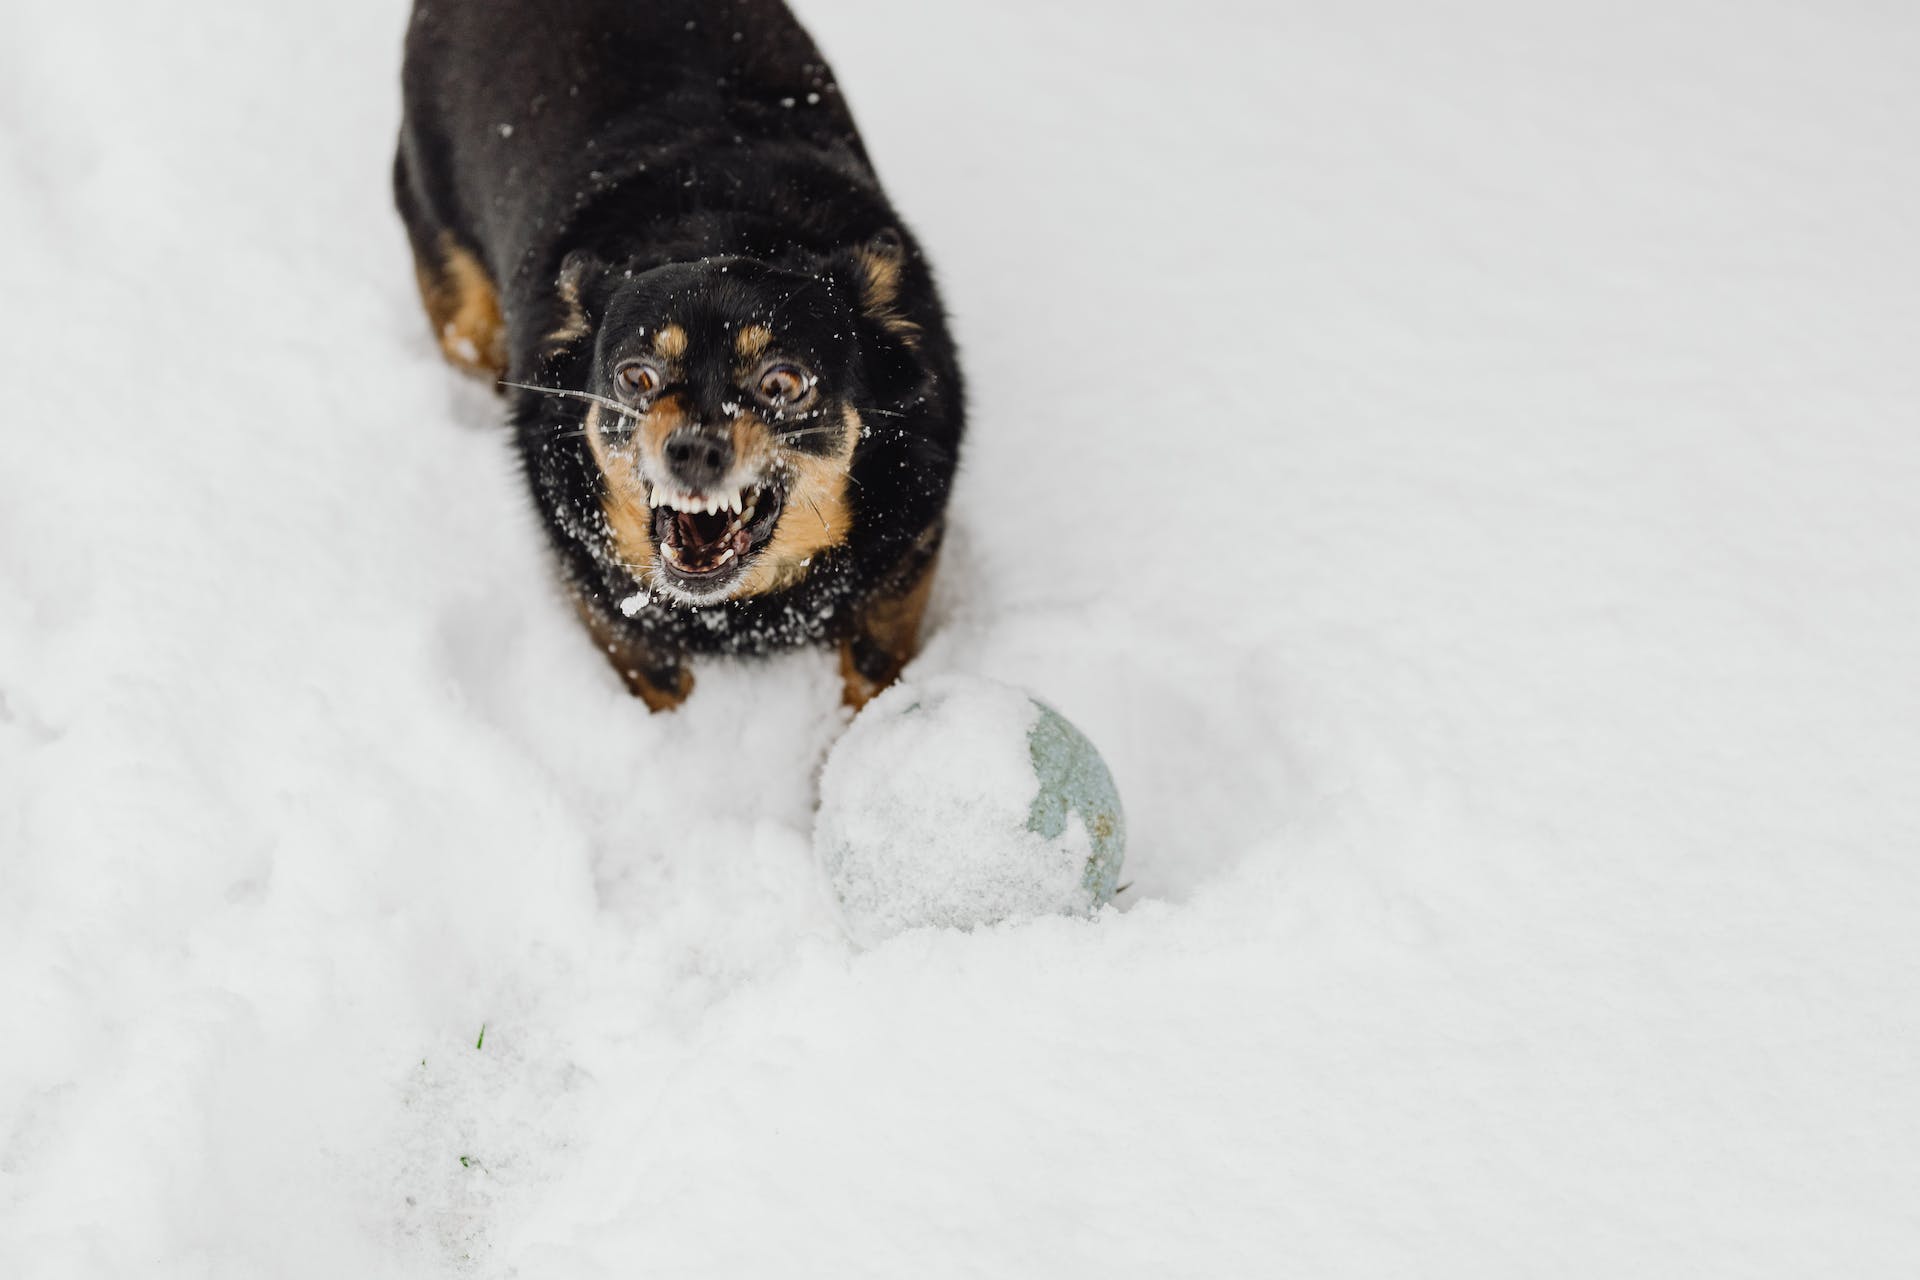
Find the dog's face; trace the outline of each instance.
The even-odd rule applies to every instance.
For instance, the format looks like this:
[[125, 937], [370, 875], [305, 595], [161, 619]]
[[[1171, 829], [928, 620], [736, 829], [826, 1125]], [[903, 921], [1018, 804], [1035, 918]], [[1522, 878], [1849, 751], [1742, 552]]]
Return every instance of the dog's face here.
[[854, 255], [847, 274], [794, 272], [746, 258], [710, 259], [631, 275], [617, 269], [571, 262], [561, 290], [595, 338], [585, 438], [605, 482], [603, 503], [617, 554], [635, 578], [683, 604], [709, 604], [779, 589], [804, 577], [813, 559], [846, 541], [852, 522], [848, 491], [853, 456], [875, 393], [876, 345], [891, 345], [894, 365], [912, 337], [902, 325], [882, 326], [898, 276], [898, 238], [885, 237]]

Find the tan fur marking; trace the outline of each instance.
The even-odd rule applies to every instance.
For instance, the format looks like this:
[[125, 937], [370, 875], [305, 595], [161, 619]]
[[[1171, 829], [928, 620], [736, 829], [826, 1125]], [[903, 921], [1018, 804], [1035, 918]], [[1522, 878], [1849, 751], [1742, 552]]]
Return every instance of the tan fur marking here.
[[729, 433], [736, 460], [734, 466], [734, 474], [763, 475], [775, 464], [779, 451], [776, 438], [766, 423], [753, 413], [741, 412], [731, 420]]
[[685, 328], [676, 324], [669, 324], [654, 334], [653, 345], [656, 354], [666, 359], [676, 360], [685, 355], [688, 340]]
[[485, 267], [475, 256], [456, 243], [450, 235], [443, 233], [439, 245], [439, 262], [416, 261], [416, 278], [426, 311], [446, 360], [464, 371], [496, 380], [506, 372], [505, 333], [497, 292]]
[[638, 425], [637, 436], [641, 455], [649, 460], [655, 473], [663, 475], [667, 473], [664, 455], [665, 443], [668, 436], [690, 421], [684, 400], [677, 392], [660, 397], [646, 410]]
[[902, 260], [898, 254], [886, 252], [869, 246], [856, 251], [856, 259], [861, 269], [861, 293], [862, 309], [867, 315], [910, 347], [918, 342], [920, 327], [898, 311], [897, 304], [903, 277]]
[[750, 362], [757, 359], [771, 343], [773, 336], [771, 330], [762, 325], [750, 324], [742, 328], [736, 336], [735, 347], [737, 355], [744, 361]]
[[871, 599], [863, 609], [858, 627], [865, 637], [891, 658], [890, 669], [883, 680], [875, 681], [861, 672], [854, 660], [854, 640], [841, 642], [840, 657], [844, 703], [857, 711], [897, 679], [900, 671], [916, 652], [921, 624], [937, 567], [937, 552], [913, 581], [900, 590]]
[[806, 575], [813, 557], [844, 543], [851, 529], [851, 512], [848, 497], [848, 480], [851, 457], [863, 427], [857, 414], [849, 407], [844, 414], [845, 431], [840, 449], [830, 457], [787, 452], [782, 459], [787, 474], [785, 505], [773, 534], [741, 581], [735, 596], [755, 595], [789, 586]]
[[642, 675], [638, 674], [639, 668], [623, 670], [621, 674], [631, 693], [641, 698], [651, 711], [656, 713], [676, 709], [691, 693], [694, 682], [690, 672], [682, 667], [676, 669], [678, 678], [676, 685], [670, 689], [662, 688], [651, 683]]
[[547, 335], [546, 342], [551, 347], [563, 347], [591, 333], [591, 324], [581, 300], [577, 281], [570, 277], [563, 277], [558, 283], [556, 291], [566, 310], [566, 314], [561, 325]]
[[[595, 461], [608, 481], [602, 507], [613, 537], [613, 546], [623, 565], [636, 580], [644, 582], [655, 564], [655, 554], [651, 535], [652, 513], [646, 502], [646, 490], [635, 453], [633, 449], [610, 449], [601, 432], [602, 406], [592, 405], [586, 415], [587, 439]], [[677, 408], [658, 404], [636, 428], [640, 436], [657, 434], [660, 439], [677, 424]], [[675, 419], [656, 424], [655, 419]]]
[[864, 247], [857, 255], [862, 269], [862, 301], [870, 312], [892, 307], [898, 298], [902, 275], [900, 260], [897, 256]]

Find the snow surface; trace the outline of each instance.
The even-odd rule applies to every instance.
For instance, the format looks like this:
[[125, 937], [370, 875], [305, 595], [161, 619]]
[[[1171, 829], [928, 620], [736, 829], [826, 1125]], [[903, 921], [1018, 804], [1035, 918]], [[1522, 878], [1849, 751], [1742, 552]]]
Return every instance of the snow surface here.
[[974, 391], [973, 435], [922, 676], [967, 671], [1033, 688], [1101, 743], [1129, 807], [1128, 910], [850, 949], [807, 849], [817, 763], [842, 726], [827, 658], [706, 669], [682, 712], [652, 719], [624, 694], [555, 593], [489, 397], [439, 363], [385, 190], [404, 6], [74, 3], [12, 6], [0, 55], [0, 991], [0, 1270], [10, 1277], [1219, 1276], [1910, 1276], [1920, 1269], [1920, 159], [1920, 8], [1894, 3], [1497, 3], [805, 3], [892, 190], [942, 267]]
[[821, 771], [813, 846], [851, 939], [868, 946], [910, 929], [925, 926], [974, 927], [1053, 913], [1088, 915], [1100, 904], [1088, 875], [1095, 846], [1081, 814], [1070, 809], [1065, 827], [1051, 840], [1031, 823], [1042, 785], [1031, 737], [1042, 708], [1020, 689], [981, 677], [949, 673], [931, 680], [901, 680], [867, 705], [834, 745]]

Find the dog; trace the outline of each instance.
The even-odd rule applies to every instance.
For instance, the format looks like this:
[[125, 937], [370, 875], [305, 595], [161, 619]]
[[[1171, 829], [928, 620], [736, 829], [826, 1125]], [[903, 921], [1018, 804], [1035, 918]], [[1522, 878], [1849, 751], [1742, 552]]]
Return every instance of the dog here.
[[940, 299], [920, 248], [886, 198], [830, 67], [781, 0], [417, 0], [406, 39], [394, 188], [430, 325], [447, 360], [502, 389], [518, 453], [563, 580], [586, 627], [631, 691], [656, 712], [678, 706], [692, 690], [691, 656], [759, 655], [806, 645], [837, 645], [847, 704], [858, 707], [895, 679], [915, 647], [938, 556], [963, 427], [963, 385]]

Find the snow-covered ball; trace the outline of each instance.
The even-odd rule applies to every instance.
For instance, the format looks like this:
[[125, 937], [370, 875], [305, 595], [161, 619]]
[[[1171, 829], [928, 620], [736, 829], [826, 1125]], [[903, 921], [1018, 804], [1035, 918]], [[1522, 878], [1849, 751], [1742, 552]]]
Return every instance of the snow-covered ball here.
[[1089, 740], [1059, 714], [1019, 689], [985, 678], [949, 675], [891, 687], [868, 705], [832, 750], [822, 777], [814, 846], [839, 902], [849, 935], [862, 946], [921, 925], [962, 927], [1045, 914], [1090, 914], [1113, 896], [1124, 850], [1124, 822], [1119, 796], [1104, 762]]

